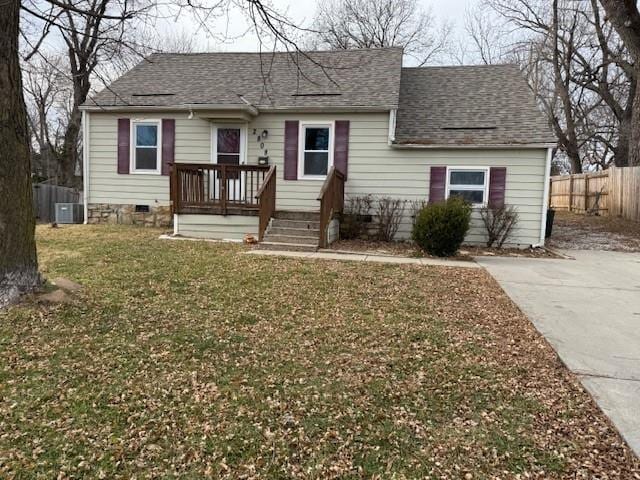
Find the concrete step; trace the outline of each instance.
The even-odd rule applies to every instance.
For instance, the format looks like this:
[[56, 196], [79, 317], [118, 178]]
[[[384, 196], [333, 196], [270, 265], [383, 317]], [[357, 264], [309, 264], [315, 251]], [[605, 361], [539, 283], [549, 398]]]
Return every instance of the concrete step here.
[[319, 236], [319, 229], [303, 228], [297, 228], [274, 226], [272, 226], [268, 229], [267, 234], [280, 235], [305, 236], [312, 236], [318, 238]]
[[320, 218], [320, 213], [311, 211], [293, 211], [279, 210], [275, 212], [274, 217], [275, 219], [288, 220], [309, 221], [313, 221], [318, 222]]
[[277, 242], [264, 241], [256, 245], [255, 249], [266, 250], [287, 251], [291, 251], [314, 252], [318, 250], [318, 245], [298, 244], [285, 243]]
[[269, 242], [277, 243], [298, 244], [304, 244], [311, 245], [317, 247], [319, 238], [316, 236], [305, 236], [283, 235], [271, 234], [269, 231], [265, 236], [264, 241]]
[[284, 228], [314, 230], [319, 230], [319, 221], [291, 220], [284, 219], [272, 218], [271, 223], [271, 228]]

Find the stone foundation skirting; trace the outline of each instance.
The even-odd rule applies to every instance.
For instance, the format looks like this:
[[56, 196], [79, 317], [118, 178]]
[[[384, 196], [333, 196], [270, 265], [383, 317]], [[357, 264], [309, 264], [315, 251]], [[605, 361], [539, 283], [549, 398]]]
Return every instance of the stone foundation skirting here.
[[171, 227], [173, 219], [170, 206], [159, 206], [149, 205], [149, 212], [136, 212], [135, 204], [100, 204], [88, 204], [88, 224], [116, 224], [137, 225], [153, 227]]

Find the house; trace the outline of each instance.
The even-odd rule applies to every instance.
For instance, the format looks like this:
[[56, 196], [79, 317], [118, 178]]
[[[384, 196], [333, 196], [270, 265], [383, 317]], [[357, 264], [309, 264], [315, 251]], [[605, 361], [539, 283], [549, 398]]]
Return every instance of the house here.
[[[345, 200], [360, 195], [388, 196], [416, 202], [441, 200], [453, 194], [463, 195], [475, 205], [508, 203], [517, 207], [520, 219], [510, 242], [517, 246], [543, 245], [551, 153], [555, 141], [521, 73], [514, 65], [403, 68], [401, 48], [299, 53], [153, 54], [83, 105], [85, 189], [85, 217], [89, 223], [110, 222], [173, 226], [175, 235], [240, 240], [247, 234], [275, 243], [298, 243], [312, 248], [330, 243], [337, 235], [337, 215]], [[476, 210], [466, 242], [483, 243], [484, 233]], [[412, 224], [412, 211], [407, 207], [396, 238], [409, 238]]]

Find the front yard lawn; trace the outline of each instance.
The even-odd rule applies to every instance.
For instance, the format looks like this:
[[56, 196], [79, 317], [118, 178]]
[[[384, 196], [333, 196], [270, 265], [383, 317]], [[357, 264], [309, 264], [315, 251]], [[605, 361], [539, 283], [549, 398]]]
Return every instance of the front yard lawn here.
[[639, 464], [599, 410], [527, 320], [483, 270], [315, 261], [243, 255], [243, 246], [198, 242], [157, 240], [158, 231], [138, 228], [73, 226], [57, 229], [38, 227], [41, 268], [48, 277], [64, 276], [85, 285], [71, 303], [51, 307], [27, 303], [0, 314], [0, 478], [234, 478], [407, 478], [585, 478], [638, 478]]

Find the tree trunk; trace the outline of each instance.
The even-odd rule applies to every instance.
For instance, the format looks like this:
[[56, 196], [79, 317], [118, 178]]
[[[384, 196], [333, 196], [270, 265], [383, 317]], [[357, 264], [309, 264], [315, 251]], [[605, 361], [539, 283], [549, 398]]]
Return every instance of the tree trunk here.
[[15, 299], [19, 294], [33, 290], [40, 285], [40, 277], [38, 272], [35, 239], [35, 219], [33, 210], [30, 162], [30, 143], [21, 80], [18, 47], [20, 0], [5, 0], [0, 2], [0, 307]]
[[[600, 0], [601, 3], [605, 10], [607, 17], [623, 41], [631, 56], [635, 66], [636, 78], [640, 78], [640, 14], [635, 0]], [[634, 166], [640, 166], [640, 88], [636, 88], [633, 103], [631, 118], [629, 127], [629, 133], [628, 164]]]
[[[623, 115], [620, 119], [618, 130], [618, 140], [614, 150], [614, 165], [617, 167], [624, 167], [629, 165], [629, 154], [632, 131], [633, 114], [634, 108], [626, 108], [623, 113]], [[630, 105], [634, 99], [630, 99], [629, 103]]]
[[59, 180], [58, 183], [67, 187], [78, 188], [80, 183], [75, 175], [76, 167], [79, 162], [79, 154], [78, 147], [81, 128], [81, 114], [79, 109], [74, 104], [64, 136], [62, 152], [58, 160], [59, 169], [58, 176]]
[[[629, 129], [630, 131], [628, 163], [629, 166], [640, 166], [640, 89], [636, 89], [633, 104]], [[640, 71], [638, 77], [640, 79]]]

